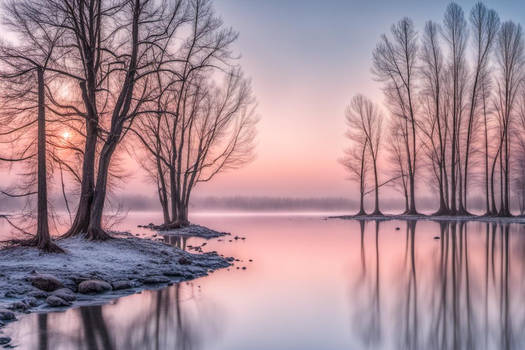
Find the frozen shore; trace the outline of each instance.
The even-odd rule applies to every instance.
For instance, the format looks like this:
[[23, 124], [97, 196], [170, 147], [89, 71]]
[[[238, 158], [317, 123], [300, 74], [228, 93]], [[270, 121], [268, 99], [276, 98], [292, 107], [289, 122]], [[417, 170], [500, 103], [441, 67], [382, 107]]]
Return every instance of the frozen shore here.
[[441, 215], [431, 215], [419, 214], [415, 215], [395, 214], [386, 214], [384, 215], [353, 215], [331, 216], [327, 218], [330, 219], [357, 220], [372, 221], [387, 221], [392, 220], [415, 221], [421, 220], [443, 222], [457, 222], [474, 221], [492, 223], [525, 223], [525, 217], [521, 216], [506, 217], [488, 216], [467, 215], [463, 216]]
[[73, 307], [105, 303], [117, 298], [151, 288], [158, 288], [179, 282], [204, 276], [220, 268], [228, 267], [234, 259], [220, 256], [215, 252], [196, 254], [189, 253], [157, 240], [138, 238], [126, 233], [114, 234], [115, 239], [101, 242], [88, 241], [81, 238], [70, 238], [59, 241], [59, 245], [65, 250], [66, 254], [44, 254], [35, 248], [19, 247], [11, 247], [0, 250], [0, 347], [3, 337], [1, 329], [7, 322], [14, 321], [22, 313], [55, 311]]

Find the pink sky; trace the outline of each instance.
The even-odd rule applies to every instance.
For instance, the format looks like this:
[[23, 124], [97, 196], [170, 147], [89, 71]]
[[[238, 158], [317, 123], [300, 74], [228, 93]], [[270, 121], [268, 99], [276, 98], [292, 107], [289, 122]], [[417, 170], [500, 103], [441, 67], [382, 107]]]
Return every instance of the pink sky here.
[[[337, 161], [346, 145], [344, 111], [352, 96], [361, 92], [377, 102], [383, 101], [379, 83], [375, 82], [370, 71], [372, 51], [380, 35], [389, 31], [390, 26], [404, 16], [413, 18], [417, 27], [422, 28], [426, 19], [440, 21], [448, 1], [425, 2], [413, 0], [393, 3], [389, 1], [354, 1], [332, 0], [326, 2], [281, 0], [250, 1], [240, 0], [215, 0], [215, 7], [226, 23], [241, 33], [235, 47], [242, 56], [240, 62], [247, 76], [252, 78], [253, 90], [258, 102], [259, 123], [257, 141], [256, 160], [242, 169], [222, 174], [209, 183], [199, 185], [194, 194], [201, 196], [233, 196], [238, 195], [316, 197], [328, 197], [332, 196], [351, 197], [355, 192], [355, 185], [347, 181], [345, 171]], [[487, 1], [487, 6], [497, 8], [501, 18], [525, 22], [525, 5], [508, 2]], [[146, 181], [142, 172], [132, 169], [133, 176], [126, 181], [126, 193], [131, 188], [144, 195], [155, 197], [155, 189]], [[459, 1], [467, 13], [475, 1]]]

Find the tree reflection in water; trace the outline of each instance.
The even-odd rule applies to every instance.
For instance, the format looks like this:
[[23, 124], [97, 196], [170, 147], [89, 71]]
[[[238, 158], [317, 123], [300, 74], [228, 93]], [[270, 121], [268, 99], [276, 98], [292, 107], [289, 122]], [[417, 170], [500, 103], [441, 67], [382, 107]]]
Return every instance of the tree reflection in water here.
[[196, 324], [195, 318], [191, 317], [186, 301], [193, 295], [182, 297], [188, 286], [178, 284], [171, 287], [156, 291], [150, 292], [149, 305], [140, 308], [140, 313], [130, 312], [130, 320], [120, 315], [119, 319], [126, 322], [112, 322], [112, 311], [105, 306], [94, 306], [84, 307], [74, 310], [72, 324], [75, 329], [60, 329], [59, 325], [54, 325], [52, 320], [55, 314], [39, 314], [37, 318], [38, 326], [37, 341], [39, 350], [58, 349], [78, 349], [101, 350], [124, 349], [176, 349], [180, 350], [201, 349], [200, 339], [203, 328]]
[[[525, 348], [525, 313], [524, 309], [525, 293], [523, 282], [525, 263], [523, 227], [511, 224], [451, 222], [436, 223], [436, 235], [431, 236], [425, 231], [417, 235], [417, 221], [407, 221], [403, 246], [404, 251], [399, 251], [390, 244], [381, 244], [380, 222], [360, 222], [360, 253], [361, 271], [355, 273], [351, 287], [352, 331], [360, 340], [364, 348], [433, 349], [519, 349]], [[389, 289], [381, 290], [381, 285], [387, 285]], [[432, 238], [434, 245], [428, 243]]]

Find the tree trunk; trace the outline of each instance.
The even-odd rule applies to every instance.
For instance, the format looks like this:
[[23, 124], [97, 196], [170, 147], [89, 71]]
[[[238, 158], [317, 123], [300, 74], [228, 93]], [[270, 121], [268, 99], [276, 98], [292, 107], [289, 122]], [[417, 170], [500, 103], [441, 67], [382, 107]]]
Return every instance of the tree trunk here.
[[442, 164], [440, 164], [440, 170], [439, 168], [440, 173], [439, 186], [439, 206], [438, 211], [433, 215], [445, 215], [449, 214], [449, 213], [445, 200], [444, 190], [443, 181], [443, 173]]
[[37, 70], [38, 86], [38, 136], [37, 147], [38, 159], [37, 182], [38, 180], [37, 189], [38, 194], [37, 203], [37, 231], [34, 244], [35, 243], [38, 248], [48, 252], [63, 252], [62, 249], [55, 245], [51, 240], [48, 221], [47, 184], [46, 144], [46, 132], [45, 128], [46, 124], [45, 115], [45, 96], [44, 73], [43, 69], [39, 67]]
[[498, 154], [496, 154], [492, 164], [490, 185], [491, 189], [491, 202], [492, 204], [491, 215], [497, 215], [497, 209], [495, 197], [495, 170], [497, 162], [499, 151], [499, 149], [497, 153]]
[[[509, 136], [508, 130], [505, 134], [505, 170], [504, 175], [505, 173], [504, 190], [504, 209], [503, 216], [511, 216], [510, 207], [510, 176], [509, 172], [510, 172], [509, 162], [510, 156], [509, 140]], [[507, 131], [509, 126], [507, 124]]]
[[82, 170], [81, 189], [79, 203], [73, 223], [69, 230], [62, 236], [65, 238], [78, 235], [87, 232], [88, 227], [91, 214], [91, 208], [94, 196], [95, 178], [95, 166], [96, 148], [98, 137], [98, 117], [93, 108], [93, 99], [89, 97], [85, 82], [81, 82], [80, 85], [84, 102], [86, 106], [88, 118], [86, 122], [86, 137], [83, 161]]
[[374, 162], [373, 167], [374, 165], [374, 170], [375, 190], [375, 208], [373, 214], [374, 215], [382, 215], [382, 213], [379, 208], [379, 185], [378, 181], [377, 162], [375, 155], [373, 161]]
[[408, 214], [415, 215], [417, 214], [417, 211], [415, 201], [415, 181], [414, 174], [411, 174], [409, 179], [410, 191], [410, 205]]
[[174, 222], [177, 219], [178, 215], [178, 207], [177, 200], [178, 192], [176, 182], [175, 170], [172, 168], [170, 170], [170, 179], [171, 209], [171, 217]]
[[487, 120], [485, 102], [485, 98], [484, 101], [484, 106], [483, 104], [484, 112], [484, 134], [485, 140], [484, 149], [485, 155], [484, 153], [485, 167], [485, 193], [486, 215], [489, 215], [491, 210], [490, 208], [489, 201], [489, 166], [488, 143], [488, 133]]
[[167, 192], [166, 184], [162, 167], [159, 157], [156, 157], [156, 161], [158, 177], [158, 184], [157, 182], [158, 190], [159, 200], [161, 204], [163, 215], [164, 224], [168, 224], [171, 221], [169, 213], [168, 197]]
[[112, 155], [116, 147], [118, 138], [114, 133], [110, 133], [109, 138], [104, 145], [101, 152], [98, 167], [96, 188], [93, 199], [88, 229], [85, 237], [90, 240], [106, 240], [111, 238], [102, 228], [102, 219], [107, 189], [107, 182], [109, 174], [109, 168]]

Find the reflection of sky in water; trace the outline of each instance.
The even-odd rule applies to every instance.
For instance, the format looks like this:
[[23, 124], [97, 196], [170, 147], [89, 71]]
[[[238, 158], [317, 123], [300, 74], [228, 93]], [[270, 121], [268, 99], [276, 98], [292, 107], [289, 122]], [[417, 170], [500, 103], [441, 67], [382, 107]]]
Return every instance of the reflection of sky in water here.
[[[360, 223], [304, 216], [214, 217], [199, 216], [194, 218], [198, 223], [247, 237], [245, 241], [212, 240], [203, 248], [241, 259], [232, 269], [219, 271], [208, 277], [158, 291], [149, 291], [120, 299], [109, 305], [71, 310], [46, 316], [31, 314], [6, 329], [20, 349], [269, 349], [445, 349], [449, 348], [474, 349], [523, 348], [525, 340], [522, 330], [525, 323], [523, 278], [525, 237], [517, 224], [508, 228], [481, 223], [447, 226], [429, 222], [420, 222], [414, 227], [402, 222], [382, 222], [376, 235], [376, 222], [367, 223], [361, 232]], [[129, 215], [128, 224], [130, 228], [156, 219], [140, 215]], [[199, 245], [203, 240], [189, 239], [187, 245]], [[246, 265], [247, 270], [237, 269]]]

